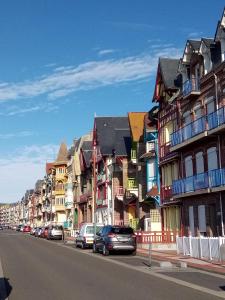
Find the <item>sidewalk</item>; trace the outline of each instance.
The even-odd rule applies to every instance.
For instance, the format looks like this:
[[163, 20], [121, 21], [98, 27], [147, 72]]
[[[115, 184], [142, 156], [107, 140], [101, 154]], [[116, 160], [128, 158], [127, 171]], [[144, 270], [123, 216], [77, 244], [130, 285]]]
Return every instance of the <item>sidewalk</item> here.
[[[187, 266], [190, 267], [206, 271], [213, 272], [225, 275], [225, 263], [224, 265], [219, 262], [211, 262], [190, 257], [187, 256], [177, 255], [176, 251], [172, 250], [162, 251], [151, 250], [151, 255], [152, 259], [155, 259], [161, 261], [169, 261], [172, 263], [177, 264], [181, 262], [183, 262], [187, 263]], [[149, 255], [149, 251], [145, 249], [142, 249], [138, 248], [137, 250], [137, 254], [143, 256], [148, 257]]]
[[[199, 259], [197, 259], [187, 256], [177, 255], [176, 251], [172, 250], [166, 250], [162, 251], [158, 250], [151, 250], [151, 255], [153, 260], [154, 259], [160, 261], [169, 261], [172, 263], [177, 264], [181, 262], [183, 262], [187, 263], [187, 266], [190, 267], [206, 271], [213, 272], [225, 275], [225, 262], [224, 265], [219, 262], [212, 262]], [[149, 251], [145, 249], [137, 248], [137, 254], [146, 257], [150, 256], [149, 255]], [[75, 238], [73, 237], [66, 237], [65, 242], [70, 244], [75, 242]]]

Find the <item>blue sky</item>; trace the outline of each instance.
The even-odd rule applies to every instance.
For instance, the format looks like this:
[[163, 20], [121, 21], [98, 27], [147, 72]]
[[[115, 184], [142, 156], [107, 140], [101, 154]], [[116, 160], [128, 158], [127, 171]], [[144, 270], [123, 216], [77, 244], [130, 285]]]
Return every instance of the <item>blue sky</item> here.
[[98, 0], [81, 1], [45, 0], [34, 1], [26, 0], [0, 1], [0, 153], [0, 173], [1, 191], [0, 202], [12, 202], [20, 200], [26, 189], [33, 188], [36, 180], [44, 176], [44, 165], [46, 161], [54, 160], [60, 143], [64, 141], [70, 146], [75, 137], [79, 137], [92, 129], [94, 116], [126, 115], [130, 111], [146, 111], [150, 110], [158, 56], [177, 57], [181, 56], [187, 38], [213, 37], [224, 7], [224, 1], [182, 1], [116, 0], [112, 1]]

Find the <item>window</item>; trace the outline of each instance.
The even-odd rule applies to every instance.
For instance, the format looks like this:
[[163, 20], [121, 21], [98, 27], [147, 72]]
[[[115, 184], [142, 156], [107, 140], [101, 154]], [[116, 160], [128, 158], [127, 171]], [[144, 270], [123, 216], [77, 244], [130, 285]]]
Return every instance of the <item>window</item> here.
[[195, 108], [194, 106], [195, 118], [195, 119], [199, 119], [202, 115], [202, 111], [201, 106], [199, 103]]
[[204, 172], [204, 163], [203, 152], [198, 152], [195, 157], [196, 157], [196, 173], [199, 174]]
[[183, 116], [184, 124], [185, 125], [190, 124], [192, 120], [191, 117], [190, 111], [186, 111], [188, 112], [185, 112]]
[[206, 106], [207, 112], [208, 115], [214, 112], [215, 110], [215, 102], [213, 97], [209, 97], [205, 102], [206, 102]]
[[193, 167], [192, 156], [189, 156], [185, 158], [185, 176], [188, 177], [193, 176]]
[[200, 233], [205, 233], [206, 231], [206, 218], [205, 209], [205, 205], [199, 205], [198, 208], [198, 217], [199, 229]]
[[208, 171], [218, 169], [218, 162], [217, 155], [217, 151], [216, 147], [212, 147], [208, 149], [207, 152], [208, 167]]
[[189, 229], [192, 237], [194, 234], [194, 217], [193, 206], [190, 206], [189, 209]]

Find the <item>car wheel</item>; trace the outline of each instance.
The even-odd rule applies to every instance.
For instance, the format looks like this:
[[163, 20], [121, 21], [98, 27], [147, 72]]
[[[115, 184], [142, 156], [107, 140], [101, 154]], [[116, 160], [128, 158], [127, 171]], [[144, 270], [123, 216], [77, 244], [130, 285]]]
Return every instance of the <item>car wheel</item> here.
[[93, 253], [97, 253], [98, 252], [95, 242], [93, 245]]
[[105, 247], [107, 246], [103, 245], [103, 251], [102, 252], [104, 256], [108, 256], [109, 254], [109, 250]]

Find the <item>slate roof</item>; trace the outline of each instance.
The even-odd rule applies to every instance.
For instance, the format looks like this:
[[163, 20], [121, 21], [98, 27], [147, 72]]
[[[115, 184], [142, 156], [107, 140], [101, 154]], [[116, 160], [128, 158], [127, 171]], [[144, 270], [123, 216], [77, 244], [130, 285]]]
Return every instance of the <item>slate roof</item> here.
[[82, 148], [80, 148], [84, 151], [82, 151], [86, 167], [88, 168], [90, 167], [90, 163], [92, 156], [92, 141], [84, 141], [82, 145]]
[[214, 45], [214, 39], [212, 38], [202, 38], [202, 40], [209, 49], [211, 45]]
[[55, 162], [54, 161], [54, 165], [65, 164], [67, 163], [68, 159], [68, 154], [67, 147], [65, 143], [61, 143], [57, 158]]
[[73, 155], [74, 157], [75, 146], [71, 146], [68, 151], [68, 159], [70, 159]]
[[164, 84], [167, 89], [176, 89], [177, 87], [175, 81], [176, 78], [178, 74], [177, 70], [178, 70], [179, 59], [163, 58], [159, 58], [159, 65]]
[[115, 154], [117, 156], [128, 156], [129, 154], [131, 145], [130, 132], [128, 117], [96, 117], [95, 120], [98, 147], [99, 145], [101, 153], [104, 156]]

